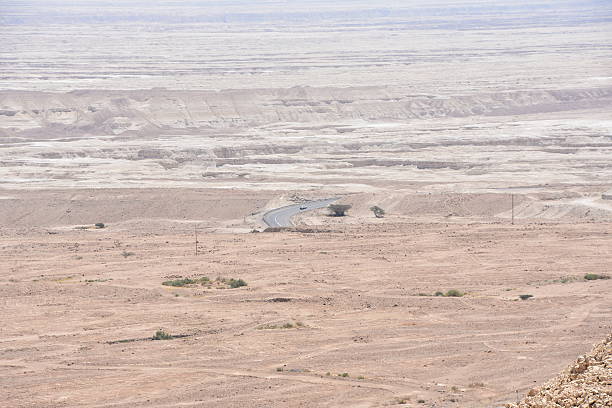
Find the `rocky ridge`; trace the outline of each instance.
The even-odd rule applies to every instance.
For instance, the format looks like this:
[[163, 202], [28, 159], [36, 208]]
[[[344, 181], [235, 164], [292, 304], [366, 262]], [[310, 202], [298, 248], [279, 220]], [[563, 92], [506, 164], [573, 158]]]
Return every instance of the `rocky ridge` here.
[[518, 404], [507, 404], [507, 408], [587, 408], [602, 408], [612, 406], [612, 333], [604, 341], [595, 346], [591, 353], [579, 357], [564, 373], [537, 389], [530, 390], [527, 397]]

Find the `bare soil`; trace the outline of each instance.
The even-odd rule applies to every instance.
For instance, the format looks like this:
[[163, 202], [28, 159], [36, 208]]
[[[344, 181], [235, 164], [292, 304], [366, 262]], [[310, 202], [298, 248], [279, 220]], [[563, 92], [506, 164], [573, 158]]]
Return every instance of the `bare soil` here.
[[[412, 405], [436, 407], [496, 406], [512, 401], [546, 380], [611, 332], [612, 280], [583, 280], [584, 273], [609, 274], [612, 240], [611, 223], [506, 224], [484, 223], [410, 223], [336, 227], [331, 233], [200, 234], [199, 255], [195, 256], [192, 228], [176, 222], [173, 230], [149, 230], [146, 223], [134, 223], [130, 229], [3, 228], [0, 250], [1, 343], [3, 400], [12, 407], [248, 406], [385, 406], [407, 401]], [[244, 279], [249, 286], [233, 289], [202, 286], [173, 287], [161, 285], [166, 280], [201, 276]], [[159, 329], [183, 337], [170, 340], [148, 340]], [[452, 289], [466, 292], [463, 297], [432, 296]], [[519, 300], [521, 294], [534, 295], [529, 300]]]

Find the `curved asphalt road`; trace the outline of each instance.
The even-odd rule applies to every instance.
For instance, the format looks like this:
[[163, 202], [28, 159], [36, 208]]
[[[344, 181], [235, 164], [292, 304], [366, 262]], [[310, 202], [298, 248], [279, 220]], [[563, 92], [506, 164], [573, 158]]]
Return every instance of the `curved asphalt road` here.
[[[293, 226], [291, 219], [293, 216], [299, 213], [313, 210], [326, 207], [330, 204], [339, 199], [340, 198], [329, 198], [329, 199], [310, 201], [299, 204], [290, 205], [272, 210], [264, 214], [263, 219], [266, 224], [270, 227], [289, 227]], [[307, 207], [304, 209], [300, 209], [300, 207]]]

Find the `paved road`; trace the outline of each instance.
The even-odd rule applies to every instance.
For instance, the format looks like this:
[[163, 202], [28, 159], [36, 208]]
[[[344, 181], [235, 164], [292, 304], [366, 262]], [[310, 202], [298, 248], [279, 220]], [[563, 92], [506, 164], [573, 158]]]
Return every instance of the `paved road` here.
[[[329, 198], [329, 199], [310, 201], [299, 204], [290, 205], [272, 210], [264, 214], [263, 219], [266, 224], [270, 227], [289, 227], [293, 226], [291, 219], [293, 216], [299, 213], [313, 210], [326, 207], [333, 202], [338, 200], [338, 198]], [[301, 210], [300, 207], [307, 207]]]

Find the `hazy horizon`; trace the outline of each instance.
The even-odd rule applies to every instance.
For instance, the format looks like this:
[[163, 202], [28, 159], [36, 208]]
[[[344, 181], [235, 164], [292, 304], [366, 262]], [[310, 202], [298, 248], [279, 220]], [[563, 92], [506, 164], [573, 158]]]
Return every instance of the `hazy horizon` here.
[[394, 19], [424, 17], [462, 16], [468, 19], [488, 15], [491, 21], [479, 21], [483, 26], [494, 25], [501, 16], [518, 18], [522, 14], [529, 13], [533, 24], [545, 24], [553, 19], [557, 20], [564, 14], [571, 11], [571, 21], [586, 19], [610, 22], [612, 6], [610, 2], [602, 0], [580, 1], [553, 1], [549, 0], [531, 1], [488, 1], [476, 0], [454, 1], [411, 1], [383, 0], [375, 4], [362, 0], [342, 0], [331, 3], [319, 0], [253, 1], [230, 0], [224, 1], [161, 1], [151, 2], [139, 0], [117, 1], [100, 0], [54, 1], [28, 0], [3, 1], [0, 19], [1, 24], [24, 24], [47, 23], [51, 24], [143, 22], [154, 23], [192, 23], [295, 22], [329, 20], [347, 20], [363, 18], [383, 18]]

